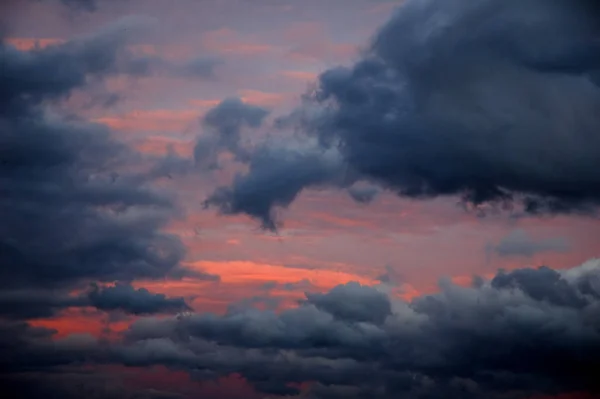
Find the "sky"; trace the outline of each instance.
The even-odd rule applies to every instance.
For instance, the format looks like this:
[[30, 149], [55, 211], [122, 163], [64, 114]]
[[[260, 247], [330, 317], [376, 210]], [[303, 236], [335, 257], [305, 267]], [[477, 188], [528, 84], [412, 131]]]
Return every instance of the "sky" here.
[[518, 399], [592, 399], [600, 396], [597, 372], [600, 367], [600, 40], [600, 8], [589, 0], [14, 0], [0, 4], [0, 386], [20, 398], [177, 399], [297, 398]]

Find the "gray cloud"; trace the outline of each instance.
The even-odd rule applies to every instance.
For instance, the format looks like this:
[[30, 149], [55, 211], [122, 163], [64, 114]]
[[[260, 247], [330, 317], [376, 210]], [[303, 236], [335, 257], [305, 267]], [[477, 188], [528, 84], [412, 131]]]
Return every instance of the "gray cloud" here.
[[3, 66], [0, 79], [3, 89], [0, 95], [0, 208], [4, 218], [0, 231], [0, 261], [4, 266], [0, 271], [1, 287], [20, 288], [71, 286], [87, 279], [105, 281], [124, 280], [129, 281], [137, 277], [158, 278], [178, 270], [184, 251], [183, 246], [176, 237], [159, 231], [176, 212], [169, 198], [149, 187], [154, 175], [127, 172], [147, 163], [150, 169], [154, 160], [145, 157], [111, 138], [109, 131], [103, 126], [76, 119], [67, 120], [45, 110], [44, 104], [66, 97], [75, 89], [84, 87], [87, 81], [122, 72], [120, 58], [126, 39], [124, 28], [132, 21], [126, 20], [113, 25], [97, 34], [60, 45], [29, 52], [22, 52], [2, 43], [0, 47], [0, 58]]
[[91, 282], [131, 282], [137, 279], [192, 278], [218, 281], [218, 276], [187, 270], [180, 263], [186, 249], [177, 237], [163, 232], [163, 228], [179, 212], [171, 196], [154, 188], [153, 181], [188, 167], [183, 160], [170, 155], [164, 158], [144, 155], [115, 140], [106, 126], [90, 123], [77, 117], [64, 117], [47, 107], [69, 96], [74, 90], [86, 88], [89, 83], [102, 81], [109, 76], [127, 74], [134, 58], [128, 53], [129, 31], [146, 21], [128, 18], [111, 25], [92, 35], [83, 36], [65, 43], [31, 51], [20, 51], [4, 42], [0, 43], [0, 83], [3, 89], [0, 95], [0, 210], [2, 217], [0, 229], [0, 318], [18, 320], [55, 316], [66, 308], [93, 306], [106, 310], [117, 309], [136, 314], [171, 312], [188, 307], [181, 298], [169, 298], [119, 283], [115, 288], [94, 291], [90, 296], [69, 294], [72, 290], [83, 289]]
[[530, 257], [540, 253], [557, 253], [569, 251], [570, 246], [567, 240], [563, 238], [552, 238], [536, 240], [522, 230], [514, 230], [505, 237], [496, 245], [492, 245], [488, 246], [488, 250], [490, 250], [502, 257], [509, 257], [513, 256]]
[[98, 309], [107, 311], [120, 310], [129, 313], [139, 315], [161, 313], [173, 313], [192, 310], [183, 297], [174, 297], [170, 298], [163, 294], [155, 294], [150, 292], [144, 288], [135, 289], [129, 284], [118, 283], [114, 286], [101, 288], [96, 285], [94, 285], [88, 295], [91, 304]]
[[[133, 324], [122, 342], [104, 342], [83, 335], [51, 341], [52, 331], [19, 323], [0, 322], [0, 346], [4, 355], [0, 360], [0, 369], [47, 375], [57, 369], [80, 364], [116, 364], [134, 367], [161, 365], [189, 372], [194, 379], [211, 380], [237, 372], [263, 394], [299, 393], [289, 384], [310, 381], [316, 383], [308, 394], [312, 398], [404, 398], [436, 399], [455, 397], [478, 399], [508, 399], [579, 391], [600, 394], [600, 386], [595, 376], [600, 356], [600, 262], [593, 260], [581, 266], [561, 271], [544, 268], [501, 271], [490, 281], [482, 280], [472, 287], [461, 287], [444, 280], [438, 293], [419, 296], [408, 303], [388, 297], [372, 288], [353, 283], [337, 287], [325, 294], [310, 294], [299, 307], [278, 313], [247, 308], [221, 315], [193, 314], [166, 319], [143, 318]], [[10, 382], [15, 378], [2, 374]]]
[[261, 221], [262, 227], [271, 230], [276, 230], [278, 225], [274, 213], [274, 207], [286, 207], [291, 204], [306, 186], [316, 187], [336, 182], [340, 187], [347, 186], [343, 165], [337, 152], [307, 146], [294, 148], [267, 145], [259, 147], [249, 156], [249, 174], [236, 176], [231, 187], [220, 187], [207, 198], [204, 205], [217, 207], [222, 214], [234, 214], [245, 213]]
[[[320, 75], [317, 89], [307, 96], [307, 106], [295, 112], [286, 123], [295, 121], [308, 136], [317, 136], [322, 146], [340, 151], [350, 179], [371, 181], [403, 196], [419, 198], [459, 196], [469, 203], [515, 206], [533, 214], [549, 212], [591, 212], [600, 200], [599, 150], [600, 104], [598, 41], [600, 30], [597, 5], [585, 0], [478, 1], [475, 5], [469, 0], [410, 0], [403, 3], [391, 19], [380, 29], [362, 58], [352, 66], [331, 69]], [[317, 162], [311, 158], [292, 166], [283, 155], [279, 160], [271, 158], [269, 168], [253, 168], [233, 183], [234, 198], [221, 199], [221, 207], [235, 213], [245, 213], [258, 219], [266, 226], [275, 225], [274, 221], [264, 217], [272, 207], [289, 205], [288, 180], [295, 181]], [[321, 185], [339, 186], [324, 171], [319, 176], [301, 180], [293, 192]], [[272, 174], [280, 168], [285, 168], [286, 174]], [[265, 193], [257, 199], [256, 192]]]
[[126, 363], [132, 365], [166, 364], [176, 368], [205, 370], [214, 377], [232, 372], [240, 373], [264, 393], [276, 393], [293, 382], [313, 381], [317, 383], [312, 397], [405, 398], [521, 398], [536, 394], [582, 391], [598, 393], [600, 388], [594, 376], [600, 353], [600, 263], [596, 259], [577, 268], [561, 271], [544, 268], [500, 272], [490, 281], [483, 281], [475, 287], [463, 287], [444, 282], [439, 293], [421, 296], [408, 303], [389, 298], [374, 289], [353, 283], [335, 288], [327, 294], [311, 295], [297, 308], [277, 313], [247, 309], [221, 316], [202, 314], [168, 320], [145, 319], [133, 324], [128, 334], [127, 344], [115, 352]]
[[217, 157], [220, 152], [227, 151], [234, 155], [239, 160], [247, 160], [247, 150], [241, 142], [241, 133], [243, 128], [257, 128], [261, 126], [269, 111], [264, 108], [244, 103], [240, 98], [229, 98], [224, 100], [207, 112], [202, 121], [203, 125], [207, 130], [203, 136], [199, 138], [195, 146], [194, 153], [194, 157], [196, 164], [205, 168], [212, 169], [218, 167], [217, 162]]
[[354, 185], [348, 189], [348, 193], [357, 203], [367, 204], [371, 202], [376, 198], [380, 191], [377, 187], [372, 186]]
[[369, 287], [363, 286], [357, 283], [350, 283], [343, 285], [339, 285], [326, 294], [310, 293], [306, 294], [308, 303], [312, 304], [317, 308], [333, 315], [338, 319], [359, 322], [369, 322], [375, 324], [380, 324], [384, 322], [387, 317], [391, 315], [391, 305], [387, 296], [383, 293], [377, 291]]

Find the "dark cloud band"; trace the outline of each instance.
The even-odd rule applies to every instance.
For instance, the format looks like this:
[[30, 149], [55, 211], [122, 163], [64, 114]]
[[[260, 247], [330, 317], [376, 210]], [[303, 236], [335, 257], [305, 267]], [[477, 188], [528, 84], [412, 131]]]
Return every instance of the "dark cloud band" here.
[[559, 271], [548, 268], [501, 271], [490, 282], [477, 277], [471, 287], [456, 286], [446, 281], [440, 282], [440, 293], [418, 296], [410, 302], [401, 301], [369, 287], [354, 283], [339, 286], [324, 294], [308, 294], [299, 307], [278, 313], [247, 308], [233, 309], [224, 315], [192, 314], [169, 319], [143, 318], [133, 324], [122, 342], [112, 343], [99, 341], [91, 337], [77, 336], [51, 341], [51, 331], [14, 323], [1, 323], [0, 345], [4, 348], [0, 369], [44, 374], [75, 364], [114, 364], [136, 367], [159, 365], [187, 372], [200, 382], [236, 373], [246, 379], [262, 394], [280, 395], [300, 393], [293, 384], [313, 381], [307, 395], [314, 398], [403, 398], [437, 399], [452, 397], [479, 399], [520, 399], [534, 395], [576, 392], [600, 393], [596, 372], [600, 364], [600, 262], [593, 260], [576, 268]]

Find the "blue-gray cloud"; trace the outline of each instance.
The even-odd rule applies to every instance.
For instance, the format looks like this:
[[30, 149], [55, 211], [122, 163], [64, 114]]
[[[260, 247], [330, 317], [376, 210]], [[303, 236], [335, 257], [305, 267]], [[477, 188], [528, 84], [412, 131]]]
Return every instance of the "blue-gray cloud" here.
[[88, 295], [89, 300], [91, 305], [101, 310], [112, 311], [118, 310], [137, 315], [161, 313], [174, 313], [192, 310], [183, 297], [172, 297], [170, 298], [163, 294], [158, 294], [152, 293], [144, 288], [135, 289], [130, 284], [118, 283], [114, 286], [101, 288], [96, 285], [94, 285]]
[[[441, 196], [459, 196], [467, 202], [515, 206], [533, 214], [552, 212], [591, 212], [600, 201], [600, 120], [599, 53], [600, 19], [597, 4], [586, 0], [471, 1], [465, 0], [407, 0], [378, 32], [362, 58], [352, 66], [335, 68], [321, 74], [316, 90], [308, 95], [307, 105], [288, 118], [309, 136], [317, 137], [322, 147], [338, 150], [345, 165], [346, 179], [371, 181], [403, 196], [420, 199]], [[266, 226], [276, 225], [265, 209], [289, 205], [289, 192], [322, 185], [339, 186], [339, 180], [331, 181], [326, 170], [315, 172], [318, 162], [311, 158], [292, 166], [284, 154], [279, 161], [271, 157], [269, 168], [253, 168], [250, 155], [250, 172], [236, 180], [226, 195], [216, 196], [211, 202], [222, 210], [254, 216]], [[298, 185], [296, 176], [304, 175], [307, 168], [315, 171]], [[272, 174], [280, 168], [285, 168], [286, 174]], [[256, 192], [264, 193], [259, 205]]]
[[471, 287], [456, 286], [447, 281], [442, 282], [438, 293], [419, 296], [407, 303], [391, 297], [372, 288], [353, 283], [339, 286], [324, 294], [308, 294], [299, 307], [278, 312], [244, 307], [219, 315], [206, 313], [182, 315], [172, 318], [142, 318], [132, 325], [121, 342], [107, 342], [88, 337], [73, 337], [52, 342], [52, 331], [13, 322], [0, 322], [0, 346], [4, 355], [0, 360], [0, 370], [19, 370], [43, 376], [51, 375], [54, 371], [79, 364], [116, 364], [137, 367], [160, 365], [188, 372], [198, 380], [211, 380], [234, 373], [240, 374], [263, 394], [298, 394], [293, 383], [314, 382], [309, 393], [314, 398], [379, 398], [438, 399], [452, 397], [471, 399], [520, 399], [537, 395], [576, 392], [600, 393], [596, 372], [600, 364], [600, 262], [593, 260], [578, 267], [559, 271], [548, 268], [501, 271], [491, 280], [478, 279]]
[[217, 168], [217, 157], [220, 152], [227, 151], [234, 155], [238, 160], [247, 161], [248, 149], [243, 144], [241, 134], [244, 128], [259, 128], [269, 113], [268, 109], [245, 103], [235, 96], [222, 101], [216, 106], [208, 111], [202, 120], [202, 124], [206, 131], [197, 141], [194, 150], [194, 158], [197, 165], [205, 169], [212, 169]]

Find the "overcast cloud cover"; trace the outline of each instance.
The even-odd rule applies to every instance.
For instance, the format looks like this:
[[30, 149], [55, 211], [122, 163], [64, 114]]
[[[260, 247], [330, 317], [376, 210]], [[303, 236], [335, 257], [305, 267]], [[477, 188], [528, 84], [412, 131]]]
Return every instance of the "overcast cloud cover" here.
[[[408, 257], [381, 274], [377, 250], [364, 251], [369, 264], [322, 267], [308, 257], [321, 249], [324, 261], [340, 247], [361, 262], [348, 239], [354, 231], [364, 245], [381, 243], [410, 252], [411, 243], [429, 253], [446, 247], [422, 238], [453, 223], [438, 214], [423, 213], [413, 235], [394, 231], [393, 242], [374, 234], [420, 211], [398, 209], [378, 220], [335, 216], [344, 198], [325, 195], [301, 204], [301, 193], [331, 189], [351, 198], [365, 214], [375, 215], [397, 196], [418, 205], [440, 199], [529, 217], [531, 229], [595, 219], [600, 197], [600, 51], [600, 10], [595, 2], [584, 0], [406, 0], [393, 11], [394, 2], [370, 2], [369, 13], [384, 13], [386, 21], [346, 66], [322, 68], [310, 90], [288, 111], [273, 115], [285, 97], [247, 89], [209, 100], [193, 98], [187, 102], [206, 110], [178, 111], [168, 100], [198, 83], [211, 87], [242, 84], [246, 64], [235, 58], [245, 56], [253, 83], [252, 57], [269, 57], [281, 47], [248, 43], [224, 28], [203, 36], [204, 51], [182, 51], [177, 40], [165, 53], [144, 42], [146, 29], [160, 29], [160, 20], [137, 15], [115, 18], [117, 7], [136, 7], [137, 1], [32, 0], [10, 9], [18, 20], [41, 10], [75, 11], [65, 22], [104, 16], [99, 28], [27, 46], [32, 37], [16, 37], [17, 23], [2, 27], [0, 54], [0, 390], [24, 398], [286, 398], [529, 399], [565, 394], [570, 398], [600, 397], [600, 260], [592, 259], [562, 268], [533, 264], [537, 255], [568, 256], [578, 248], [595, 236], [537, 235], [506, 222], [510, 229], [495, 230], [495, 239], [480, 247], [482, 265], [476, 274], [447, 276], [442, 266], [437, 287], [412, 287], [403, 275], [418, 258]], [[312, 232], [306, 252], [276, 264], [263, 241], [278, 239], [271, 252], [291, 250], [286, 242], [303, 239], [313, 220], [338, 224], [338, 230], [327, 236], [329, 226]], [[437, 259], [453, 268], [467, 251], [455, 240], [476, 241], [483, 220], [470, 235], [463, 232], [475, 222], [456, 222], [445, 236], [452, 253]], [[233, 235], [245, 228], [240, 215], [249, 216], [263, 228], [283, 234], [274, 237], [252, 228], [246, 244]], [[302, 213], [288, 229], [276, 212], [297, 206]], [[115, 98], [75, 112], [82, 95]], [[484, 267], [486, 253], [507, 262], [500, 271]], [[157, 107], [145, 113], [137, 111], [140, 98], [152, 97]], [[287, 31], [288, 40], [303, 40], [310, 28]], [[288, 5], [266, 0], [258, 6], [271, 11]], [[341, 13], [361, 3], [357, 1], [331, 5]], [[331, 45], [310, 50], [319, 55], [345, 48]], [[142, 114], [141, 128], [128, 129], [130, 119]], [[282, 63], [311, 57], [285, 53]], [[162, 13], [193, 6], [184, 0]], [[217, 253], [211, 233], [226, 250]], [[206, 219], [212, 208], [223, 217]], [[315, 212], [323, 198], [329, 208]], [[168, 134], [174, 124], [182, 136]], [[318, 233], [330, 246], [322, 250]], [[432, 273], [417, 266], [418, 276]]]

